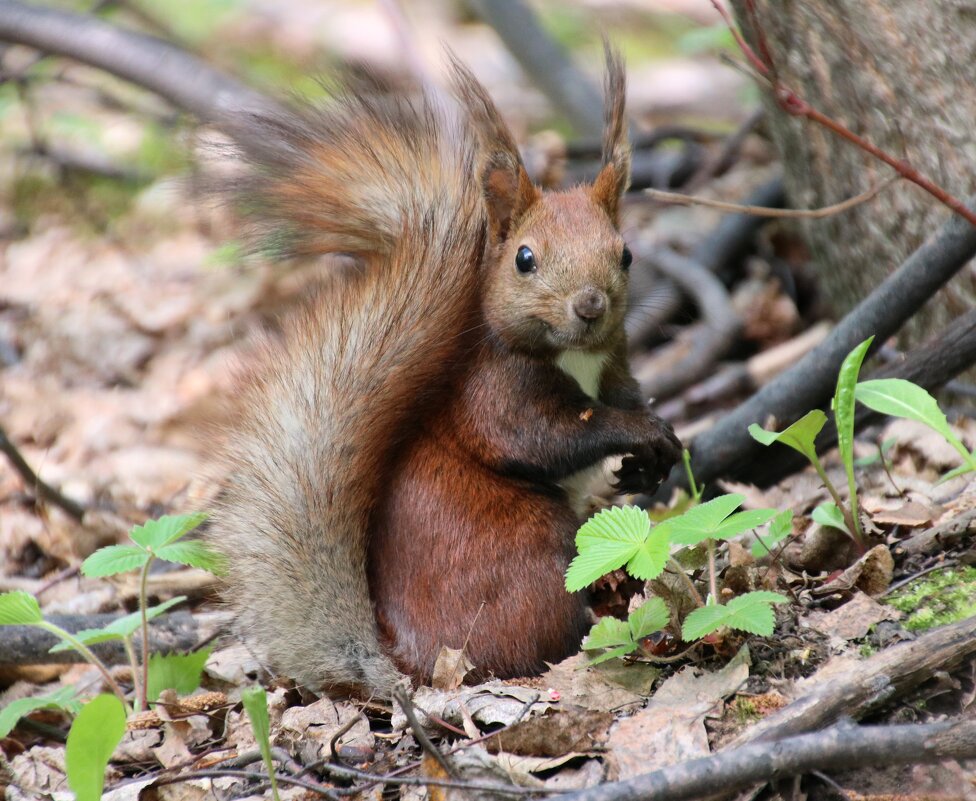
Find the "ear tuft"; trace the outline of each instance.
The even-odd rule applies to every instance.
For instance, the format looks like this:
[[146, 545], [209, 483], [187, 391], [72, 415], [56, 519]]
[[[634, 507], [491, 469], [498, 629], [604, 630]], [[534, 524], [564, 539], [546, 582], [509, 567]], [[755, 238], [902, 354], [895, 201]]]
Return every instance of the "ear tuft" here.
[[604, 207], [615, 224], [619, 224], [619, 205], [621, 197], [629, 184], [630, 176], [630, 151], [625, 114], [625, 74], [621, 54], [605, 40], [604, 45], [607, 68], [605, 106], [605, 126], [602, 158], [603, 166], [592, 187], [592, 194], [596, 202]]
[[511, 229], [540, 195], [528, 175], [513, 137], [489, 95], [467, 67], [448, 50], [451, 65], [453, 90], [475, 127], [484, 155], [481, 164], [481, 181], [489, 218], [489, 225], [493, 241], [497, 242], [505, 239]]

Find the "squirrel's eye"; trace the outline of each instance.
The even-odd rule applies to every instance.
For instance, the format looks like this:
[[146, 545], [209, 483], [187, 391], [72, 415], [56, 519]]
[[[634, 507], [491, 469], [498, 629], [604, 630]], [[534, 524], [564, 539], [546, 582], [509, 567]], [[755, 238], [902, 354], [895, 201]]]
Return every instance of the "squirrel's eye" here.
[[624, 245], [621, 258], [621, 266], [624, 271], [628, 270], [632, 263], [633, 259], [632, 253], [628, 247]]
[[523, 245], [517, 251], [515, 259], [515, 263], [517, 270], [521, 273], [531, 273], [536, 271], [537, 267], [535, 257], [532, 251], [529, 247]]

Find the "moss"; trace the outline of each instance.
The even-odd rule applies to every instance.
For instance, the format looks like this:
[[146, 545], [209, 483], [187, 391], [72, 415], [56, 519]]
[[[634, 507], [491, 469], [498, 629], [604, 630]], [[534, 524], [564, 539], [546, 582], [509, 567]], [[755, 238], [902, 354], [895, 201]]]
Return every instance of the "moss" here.
[[744, 725], [754, 722], [762, 717], [757, 707], [750, 699], [742, 697], [737, 697], [733, 703], [733, 712], [737, 721], [741, 724]]
[[949, 567], [919, 578], [894, 594], [887, 600], [888, 604], [907, 615], [904, 625], [907, 629], [916, 631], [925, 630], [961, 620], [976, 614], [976, 567]]

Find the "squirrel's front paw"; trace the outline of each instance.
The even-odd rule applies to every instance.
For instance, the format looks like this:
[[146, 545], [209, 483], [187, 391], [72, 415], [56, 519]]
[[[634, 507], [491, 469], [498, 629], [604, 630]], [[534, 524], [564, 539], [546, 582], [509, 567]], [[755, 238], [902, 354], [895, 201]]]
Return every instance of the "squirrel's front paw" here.
[[655, 416], [651, 416], [652, 433], [646, 442], [631, 455], [624, 457], [618, 470], [613, 473], [617, 479], [613, 487], [622, 494], [629, 494], [653, 491], [666, 479], [672, 467], [681, 457], [682, 447], [670, 424]]

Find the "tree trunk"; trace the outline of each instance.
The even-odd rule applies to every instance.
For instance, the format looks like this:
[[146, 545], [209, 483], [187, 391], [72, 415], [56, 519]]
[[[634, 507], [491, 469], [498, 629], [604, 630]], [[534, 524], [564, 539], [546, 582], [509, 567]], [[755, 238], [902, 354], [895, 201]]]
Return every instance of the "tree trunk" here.
[[[781, 83], [812, 105], [894, 156], [906, 160], [953, 195], [963, 199], [976, 188], [976, 4], [972, 0], [753, 0], [756, 15]], [[869, 203], [828, 219], [804, 221], [803, 229], [822, 277], [820, 284], [837, 317], [858, 302], [952, 213], [913, 184], [901, 180]], [[785, 114], [764, 90], [770, 130], [785, 164], [787, 192], [796, 207], [820, 207], [852, 196], [892, 175], [890, 168], [816, 123]], [[916, 317], [907, 335], [912, 343], [943, 327], [946, 321], [973, 306], [976, 298], [976, 273], [971, 264]], [[758, 39], [746, 12], [746, 0], [733, 0], [734, 9], [751, 45]]]

